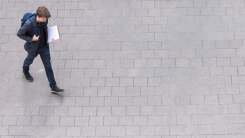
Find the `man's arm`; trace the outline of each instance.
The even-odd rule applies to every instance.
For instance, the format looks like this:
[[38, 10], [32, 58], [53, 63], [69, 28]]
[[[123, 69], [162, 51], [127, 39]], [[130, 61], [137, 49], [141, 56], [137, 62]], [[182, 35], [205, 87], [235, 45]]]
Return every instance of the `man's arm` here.
[[24, 25], [18, 30], [17, 35], [18, 37], [28, 42], [32, 42], [32, 37], [27, 35], [26, 33], [29, 31], [32, 25], [31, 22], [26, 21], [28, 22], [24, 23]]

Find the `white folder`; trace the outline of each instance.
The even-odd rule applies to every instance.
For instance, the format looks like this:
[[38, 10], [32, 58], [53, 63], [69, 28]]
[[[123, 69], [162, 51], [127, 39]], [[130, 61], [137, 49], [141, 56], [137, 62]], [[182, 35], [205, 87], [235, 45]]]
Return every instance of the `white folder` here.
[[53, 25], [55, 26], [48, 27], [48, 43], [50, 43], [54, 41], [59, 39], [60, 37], [59, 38], [59, 33], [57, 25]]

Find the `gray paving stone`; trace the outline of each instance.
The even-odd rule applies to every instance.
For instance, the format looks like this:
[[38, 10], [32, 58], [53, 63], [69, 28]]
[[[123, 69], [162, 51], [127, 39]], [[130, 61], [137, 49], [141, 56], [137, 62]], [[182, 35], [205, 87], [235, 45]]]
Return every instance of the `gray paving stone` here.
[[[245, 67], [244, 51], [245, 25], [244, 14], [245, 0], [122, 0], [49, 0], [37, 1], [15, 0], [0, 0], [0, 51], [0, 138], [135, 138], [244, 138], [245, 114], [245, 86]], [[35, 79], [34, 84], [27, 83], [22, 76], [21, 66], [26, 54], [23, 48], [23, 41], [16, 37], [16, 33], [20, 25], [20, 19], [25, 11], [34, 11], [40, 5], [45, 5], [50, 9], [52, 17], [49, 22], [49, 26], [57, 24], [59, 27], [61, 39], [54, 43], [50, 44], [51, 56], [55, 74], [58, 84], [65, 89], [65, 94], [58, 96], [50, 93], [43, 66], [39, 57], [34, 62], [30, 69]]]

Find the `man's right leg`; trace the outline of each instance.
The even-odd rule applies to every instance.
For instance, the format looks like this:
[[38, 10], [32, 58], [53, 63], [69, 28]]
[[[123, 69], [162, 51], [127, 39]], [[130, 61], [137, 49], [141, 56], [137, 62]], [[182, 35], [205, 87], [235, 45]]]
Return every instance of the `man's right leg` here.
[[37, 54], [36, 52], [28, 52], [28, 54], [24, 61], [23, 66], [23, 72], [26, 79], [27, 80], [31, 82], [33, 82], [33, 80], [34, 80], [29, 71], [30, 66], [33, 62], [34, 58], [38, 55]]

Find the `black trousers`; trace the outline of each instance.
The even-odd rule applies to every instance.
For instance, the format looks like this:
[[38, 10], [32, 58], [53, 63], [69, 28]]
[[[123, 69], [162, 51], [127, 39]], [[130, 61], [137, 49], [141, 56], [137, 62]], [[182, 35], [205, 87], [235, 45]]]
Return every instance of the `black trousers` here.
[[48, 78], [49, 84], [51, 88], [55, 85], [56, 85], [56, 83], [52, 67], [51, 62], [51, 60], [49, 46], [45, 46], [29, 45], [25, 44], [25, 50], [26, 50], [28, 54], [24, 61], [23, 67], [23, 71], [29, 71], [29, 68], [33, 61], [37, 55], [40, 55], [40, 57], [44, 66], [47, 78]]

